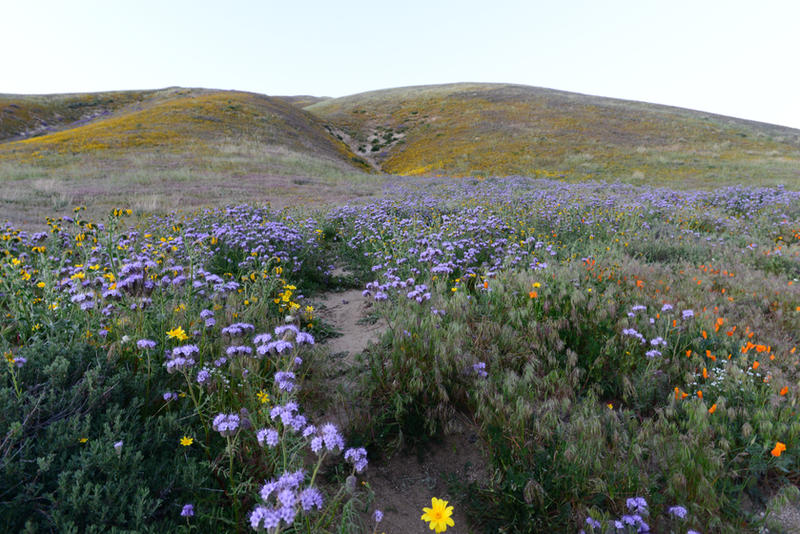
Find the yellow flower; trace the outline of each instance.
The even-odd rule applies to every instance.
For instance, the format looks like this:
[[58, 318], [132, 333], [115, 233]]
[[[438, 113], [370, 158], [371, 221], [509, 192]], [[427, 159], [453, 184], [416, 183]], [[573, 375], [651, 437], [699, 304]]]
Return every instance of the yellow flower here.
[[451, 517], [454, 506], [449, 506], [447, 501], [432, 497], [432, 508], [423, 507], [423, 514], [420, 519], [429, 523], [429, 528], [437, 533], [445, 532], [448, 526], [454, 526], [454, 522]]
[[89, 439], [85, 437], [81, 437], [80, 439], [79, 437], [79, 442], [82, 443], [86, 443], [88, 440]]
[[36, 284], [38, 288], [44, 288], [46, 286], [45, 282], [40, 282]]
[[193, 444], [193, 438], [187, 436], [183, 436], [180, 440], [180, 444], [183, 446], [189, 446]]
[[175, 338], [181, 341], [185, 341], [188, 337], [182, 328], [183, 327], [179, 326], [169, 331], [165, 334], [171, 339]]
[[268, 402], [269, 400], [269, 395], [261, 389], [257, 394], [257, 396], [259, 400], [262, 404]]

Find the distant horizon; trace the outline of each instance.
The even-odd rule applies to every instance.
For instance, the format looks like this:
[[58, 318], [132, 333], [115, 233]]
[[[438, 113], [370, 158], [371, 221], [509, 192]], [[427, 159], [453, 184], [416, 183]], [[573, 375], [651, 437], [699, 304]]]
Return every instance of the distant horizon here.
[[269, 97], [308, 97], [328, 99], [344, 98], [369, 93], [407, 88], [478, 84], [487, 85], [515, 85], [550, 91], [568, 93], [590, 97], [596, 97], [679, 109], [738, 120], [757, 123], [795, 130], [800, 134], [800, 126], [794, 126], [716, 112], [703, 109], [691, 108], [673, 104], [626, 98], [575, 91], [511, 82], [491, 82], [459, 81], [457, 82], [427, 83], [378, 88], [340, 95], [327, 95], [304, 92], [289, 94], [276, 94], [244, 89], [217, 87], [170, 85], [159, 87], [138, 87], [127, 89], [107, 89], [87, 91], [72, 91], [52, 93], [10, 93], [0, 92], [0, 96], [22, 96], [41, 97], [65, 95], [95, 94], [117, 92], [140, 91], [159, 91], [171, 89], [188, 89], [222, 91], [236, 91], [257, 94]]

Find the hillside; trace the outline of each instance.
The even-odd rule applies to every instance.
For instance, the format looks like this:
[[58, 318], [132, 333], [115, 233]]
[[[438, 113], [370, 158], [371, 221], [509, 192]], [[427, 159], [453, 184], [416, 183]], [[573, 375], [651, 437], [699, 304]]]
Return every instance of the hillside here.
[[376, 195], [387, 181], [397, 182], [397, 176], [469, 176], [518, 175], [578, 181], [597, 180], [689, 188], [743, 184], [800, 186], [800, 130], [741, 120], [677, 108], [515, 85], [493, 84], [456, 84], [390, 89], [337, 98], [302, 95], [273, 97], [245, 92], [186, 88], [43, 96], [0, 95], [0, 214], [17, 223], [34, 226], [47, 214], [62, 214], [82, 203], [97, 213], [124, 204], [143, 214], [238, 202], [267, 203], [277, 207], [328, 203]]
[[800, 131], [677, 108], [515, 85], [493, 84], [456, 84], [448, 85], [410, 87], [370, 92], [316, 103], [304, 108], [336, 127], [359, 155], [371, 159], [386, 172], [407, 175], [517, 175], [600, 179], [638, 183], [709, 186], [745, 182], [800, 184]]
[[363, 182], [362, 174], [371, 169], [357, 157], [316, 118], [295, 104], [319, 101], [311, 97], [274, 97], [242, 92], [175, 88], [156, 91], [44, 96], [0, 96], [0, 152], [0, 212], [14, 220], [36, 221], [45, 213], [67, 209], [76, 204], [99, 205], [102, 209], [122, 203], [143, 211], [163, 211], [239, 201], [270, 202], [280, 205], [334, 198]]
[[[291, 100], [240, 92], [180, 89], [153, 92], [103, 93], [70, 97], [29, 97], [0, 99], [4, 116], [1, 130], [7, 138], [16, 140], [0, 145], [0, 157], [40, 156], [44, 152], [64, 154], [94, 153], [117, 149], [182, 150], [204, 147], [233, 139], [243, 139], [269, 146], [282, 146], [290, 150], [333, 160], [345, 160], [351, 155], [345, 146], [333, 138], [311, 115], [298, 109]], [[43, 134], [24, 136], [25, 132]]]

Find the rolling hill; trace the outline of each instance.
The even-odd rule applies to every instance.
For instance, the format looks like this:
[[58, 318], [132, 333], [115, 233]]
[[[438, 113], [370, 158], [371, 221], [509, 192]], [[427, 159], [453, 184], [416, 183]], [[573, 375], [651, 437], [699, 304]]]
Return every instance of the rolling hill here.
[[204, 89], [170, 88], [160, 90], [38, 96], [0, 95], [0, 213], [12, 220], [29, 224], [82, 203], [101, 211], [123, 203], [143, 213], [247, 201], [282, 206], [339, 201], [376, 194], [392, 176], [446, 175], [451, 176], [521, 175], [579, 181], [588, 179], [681, 187], [711, 187], [734, 184], [785, 184], [790, 188], [800, 188], [800, 130], [676, 108], [517, 85], [466, 83], [389, 89], [336, 98], [297, 96], [272, 97], [253, 93]]
[[86, 204], [100, 211], [123, 204], [145, 213], [236, 202], [271, 202], [281, 206], [370, 193], [361, 183], [372, 169], [326, 129], [322, 121], [302, 109], [303, 105], [322, 100], [314, 97], [272, 97], [246, 92], [172, 88], [166, 90], [46, 96], [0, 96], [0, 213], [13, 220], [31, 224], [54, 212], [68, 211], [73, 205]]
[[381, 90], [318, 102], [304, 108], [337, 128], [359, 156], [373, 160], [386, 173], [409, 175], [430, 174], [456, 175], [517, 175], [599, 179], [642, 183], [709, 186], [751, 181], [800, 185], [800, 131], [791, 129], [677, 108], [515, 85], [470, 83]]
[[48, 153], [69, 154], [102, 153], [106, 151], [139, 149], [171, 151], [203, 151], [219, 143], [246, 141], [269, 147], [280, 146], [292, 151], [335, 161], [346, 161], [352, 155], [344, 144], [332, 137], [314, 117], [300, 109], [294, 102], [306, 103], [318, 100], [310, 97], [275, 98], [251, 93], [176, 88], [149, 92], [100, 93], [92, 95], [71, 95], [47, 97], [0, 97], [0, 107], [3, 118], [0, 128], [0, 141], [4, 137], [9, 141], [0, 145], [0, 157], [35, 157]]

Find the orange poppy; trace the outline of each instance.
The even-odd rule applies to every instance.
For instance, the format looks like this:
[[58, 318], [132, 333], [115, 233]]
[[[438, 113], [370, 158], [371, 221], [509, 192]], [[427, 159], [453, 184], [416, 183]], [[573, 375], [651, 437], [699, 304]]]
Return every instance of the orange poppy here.
[[788, 386], [784, 386], [780, 391], [780, 395], [783, 396], [787, 394], [788, 392]]
[[713, 414], [716, 411], [717, 405], [715, 402], [708, 410], [709, 414]]
[[783, 443], [778, 441], [773, 449], [772, 448], [771, 454], [776, 457], [779, 457], [786, 449], [786, 445]]

